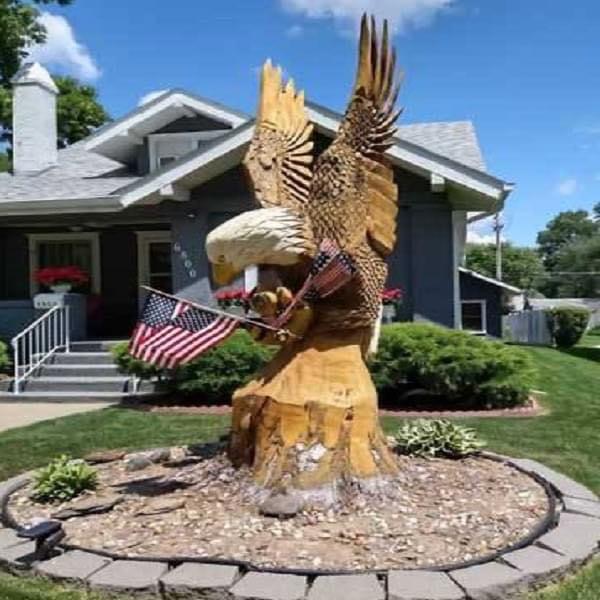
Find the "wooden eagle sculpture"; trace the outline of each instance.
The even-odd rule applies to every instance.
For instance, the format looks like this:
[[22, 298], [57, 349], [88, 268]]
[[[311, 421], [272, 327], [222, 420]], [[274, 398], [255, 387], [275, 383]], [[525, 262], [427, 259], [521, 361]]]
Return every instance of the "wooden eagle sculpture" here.
[[350, 101], [334, 142], [313, 162], [313, 127], [306, 115], [303, 92], [297, 92], [291, 80], [284, 84], [281, 70], [267, 61], [263, 68], [255, 132], [244, 161], [259, 209], [242, 213], [211, 232], [207, 239], [207, 251], [217, 282], [225, 284], [248, 265], [259, 265], [265, 277], [253, 299], [253, 307], [266, 318], [277, 319], [294, 298], [314, 266], [324, 241], [343, 252], [353, 265], [353, 275], [347, 283], [326, 297], [313, 296], [295, 304], [287, 326], [291, 334], [282, 340], [270, 335], [262, 341], [283, 344], [278, 354], [253, 380], [234, 394], [232, 435], [229, 453], [234, 464], [251, 466], [257, 483], [269, 489], [303, 491], [335, 496], [346, 482], [375, 482], [393, 475], [398, 467], [388, 448], [378, 422], [376, 393], [364, 360], [377, 321], [387, 274], [386, 258], [394, 249], [397, 209], [397, 192], [392, 169], [386, 164], [383, 153], [392, 145], [398, 111], [394, 108], [398, 93], [395, 52], [390, 46], [386, 21], [379, 41], [374, 19], [362, 16], [357, 74]]

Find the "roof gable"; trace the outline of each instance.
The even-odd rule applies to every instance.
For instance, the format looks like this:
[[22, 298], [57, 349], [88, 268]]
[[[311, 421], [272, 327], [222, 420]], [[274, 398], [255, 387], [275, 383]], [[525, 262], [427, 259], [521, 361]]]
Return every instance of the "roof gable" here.
[[134, 163], [137, 147], [146, 135], [160, 131], [184, 118], [204, 120], [206, 129], [212, 130], [221, 129], [225, 130], [235, 128], [247, 121], [251, 117], [220, 104], [189, 93], [182, 90], [169, 90], [150, 101], [138, 107], [118, 120], [108, 123], [100, 128], [85, 140], [86, 149], [123, 163]]

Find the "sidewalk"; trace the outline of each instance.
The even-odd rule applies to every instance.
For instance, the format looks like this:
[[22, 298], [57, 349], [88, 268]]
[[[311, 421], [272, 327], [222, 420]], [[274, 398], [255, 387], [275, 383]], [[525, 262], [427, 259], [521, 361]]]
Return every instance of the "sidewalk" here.
[[115, 404], [114, 402], [82, 403], [59, 403], [37, 402], [7, 402], [5, 403], [0, 403], [0, 432], [9, 429], [28, 425], [49, 419], [53, 419], [74, 414], [98, 410]]

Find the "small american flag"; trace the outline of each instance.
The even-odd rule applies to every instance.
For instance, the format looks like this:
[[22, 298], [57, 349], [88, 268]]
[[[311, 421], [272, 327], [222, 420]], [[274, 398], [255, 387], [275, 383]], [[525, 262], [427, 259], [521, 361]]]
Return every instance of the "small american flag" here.
[[170, 321], [168, 325], [161, 330], [143, 345], [142, 359], [148, 362], [164, 368], [173, 368], [182, 364], [186, 364], [231, 335], [240, 324], [240, 320], [189, 305], [187, 309]]
[[131, 337], [129, 348], [130, 353], [137, 358], [142, 358], [144, 344], [155, 335], [168, 325], [171, 320], [179, 315], [185, 310], [186, 304], [173, 298], [150, 292], [147, 297], [139, 320]]
[[281, 327], [290, 319], [294, 308], [303, 300], [315, 300], [329, 296], [352, 279], [356, 271], [356, 267], [348, 254], [340, 250], [332, 240], [324, 239], [319, 246], [319, 252], [315, 258], [309, 274], [305, 282], [292, 301], [273, 323], [277, 327]]

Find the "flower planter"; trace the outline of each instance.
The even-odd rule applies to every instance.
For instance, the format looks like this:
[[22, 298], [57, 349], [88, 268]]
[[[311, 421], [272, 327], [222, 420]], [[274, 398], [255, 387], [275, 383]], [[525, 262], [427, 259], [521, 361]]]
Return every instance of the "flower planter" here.
[[397, 308], [395, 304], [384, 304], [382, 312], [382, 321], [385, 325], [393, 322], [396, 320], [397, 312]]
[[68, 283], [61, 283], [63, 284], [59, 284], [51, 285], [50, 288], [54, 293], [61, 294], [65, 294], [70, 292], [72, 288], [72, 284]]

